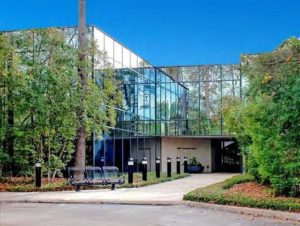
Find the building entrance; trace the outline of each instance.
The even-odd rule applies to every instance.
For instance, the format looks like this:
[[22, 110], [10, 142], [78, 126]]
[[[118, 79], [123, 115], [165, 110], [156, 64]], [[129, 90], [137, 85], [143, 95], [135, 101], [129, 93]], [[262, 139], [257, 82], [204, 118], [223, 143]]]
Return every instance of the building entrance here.
[[236, 140], [212, 140], [213, 159], [212, 160], [214, 163], [214, 172], [241, 172], [242, 164], [242, 156]]

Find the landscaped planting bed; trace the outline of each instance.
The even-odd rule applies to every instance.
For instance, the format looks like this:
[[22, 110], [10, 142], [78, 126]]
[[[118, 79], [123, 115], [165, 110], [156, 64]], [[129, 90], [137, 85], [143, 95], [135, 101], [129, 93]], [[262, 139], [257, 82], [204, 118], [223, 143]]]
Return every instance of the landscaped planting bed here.
[[[75, 190], [74, 186], [68, 186], [67, 179], [63, 178], [55, 178], [53, 182], [47, 182], [47, 178], [43, 178], [42, 187], [40, 188], [35, 188], [34, 183], [34, 179], [29, 177], [30, 178], [21, 177], [5, 178], [0, 179], [0, 192], [8, 191], [13, 192], [21, 192], [44, 191], [58, 191]], [[189, 174], [172, 174], [172, 177], [167, 177], [167, 173], [161, 173], [161, 178], [156, 178], [155, 172], [148, 172], [147, 176], [148, 180], [143, 182], [141, 173], [134, 173], [133, 184], [128, 184], [127, 175], [128, 174], [124, 174], [126, 183], [122, 185], [116, 185], [117, 188], [127, 188], [147, 186], [149, 185], [161, 183], [178, 179], [183, 178], [189, 176]], [[97, 189], [101, 189], [110, 188], [110, 186], [82, 186], [80, 190]]]
[[222, 182], [218, 183], [202, 188], [197, 189], [189, 193], [184, 196], [184, 200], [188, 200], [192, 201], [226, 205], [242, 206], [269, 209], [288, 211], [296, 212], [300, 212], [300, 198], [296, 197], [276, 196], [274, 192], [270, 187], [259, 184], [254, 181], [254, 178], [248, 175], [242, 175], [238, 176], [235, 176]]

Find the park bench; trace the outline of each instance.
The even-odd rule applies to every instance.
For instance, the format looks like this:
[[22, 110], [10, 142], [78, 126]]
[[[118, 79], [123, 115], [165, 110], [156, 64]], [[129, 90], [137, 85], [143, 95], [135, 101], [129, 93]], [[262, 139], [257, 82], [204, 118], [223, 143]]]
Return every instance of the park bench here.
[[116, 184], [122, 184], [126, 183], [124, 177], [121, 177], [118, 168], [113, 166], [95, 167], [89, 166], [87, 166], [83, 168], [81, 167], [68, 167], [68, 183], [70, 186], [74, 186], [76, 187], [76, 191], [80, 191], [80, 186], [94, 186], [111, 185], [111, 189], [114, 190]]

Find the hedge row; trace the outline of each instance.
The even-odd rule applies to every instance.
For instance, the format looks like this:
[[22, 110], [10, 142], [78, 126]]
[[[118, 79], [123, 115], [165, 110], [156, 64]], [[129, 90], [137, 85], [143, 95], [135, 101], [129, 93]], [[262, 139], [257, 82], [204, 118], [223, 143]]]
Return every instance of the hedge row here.
[[253, 207], [258, 208], [278, 210], [287, 211], [300, 212], [300, 198], [287, 198], [265, 197], [260, 199], [256, 199], [252, 197], [247, 196], [241, 193], [233, 193], [229, 195], [227, 192], [229, 187], [230, 188], [237, 184], [251, 181], [254, 179], [248, 175], [243, 176], [235, 176], [223, 182], [217, 183], [204, 188], [200, 188], [188, 193], [184, 196], [184, 200], [211, 203], [225, 205], [230, 205], [248, 207]]

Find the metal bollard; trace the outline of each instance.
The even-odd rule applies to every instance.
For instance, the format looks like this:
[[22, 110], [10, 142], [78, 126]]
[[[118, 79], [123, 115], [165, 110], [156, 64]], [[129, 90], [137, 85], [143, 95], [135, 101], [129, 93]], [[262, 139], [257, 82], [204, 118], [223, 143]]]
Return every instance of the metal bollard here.
[[134, 163], [133, 158], [129, 158], [128, 163], [128, 183], [131, 184], [133, 183], [133, 167]]
[[171, 159], [169, 156], [167, 159], [167, 177], [171, 177]]
[[184, 173], [188, 173], [188, 159], [185, 155], [184, 158]]
[[103, 167], [104, 165], [105, 160], [104, 157], [101, 157], [100, 163], [100, 167]]
[[42, 178], [41, 165], [41, 161], [39, 160], [37, 160], [35, 166], [35, 186], [36, 188], [40, 188], [42, 183]]
[[156, 177], [159, 178], [160, 178], [160, 158], [158, 157], [156, 157]]
[[177, 174], [179, 174], [181, 173], [180, 170], [181, 172], [180, 167], [180, 162], [181, 158], [179, 157], [176, 158], [177, 164]]
[[115, 190], [116, 185], [113, 183], [111, 185], [111, 190]]
[[142, 177], [143, 181], [147, 181], [147, 157], [144, 157], [142, 163], [143, 169], [142, 167], [143, 172], [141, 173], [143, 173]]

